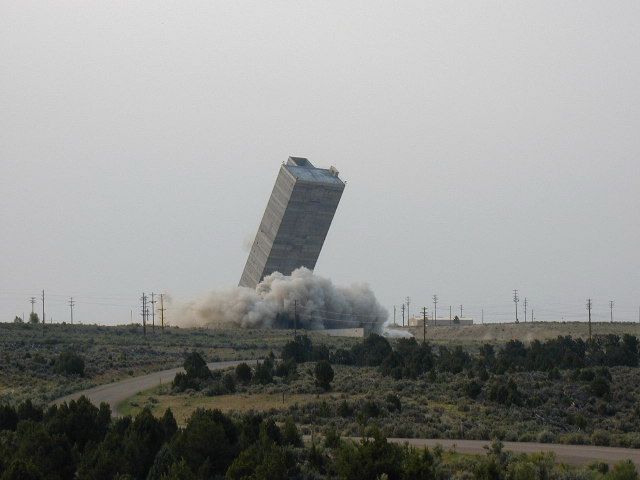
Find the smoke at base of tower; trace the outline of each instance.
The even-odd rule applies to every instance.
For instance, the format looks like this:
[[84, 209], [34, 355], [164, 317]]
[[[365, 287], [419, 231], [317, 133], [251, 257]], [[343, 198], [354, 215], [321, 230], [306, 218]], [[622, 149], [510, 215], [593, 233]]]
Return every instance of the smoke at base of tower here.
[[288, 277], [277, 272], [265, 277], [255, 290], [243, 287], [237, 287], [224, 291], [214, 291], [204, 297], [178, 307], [177, 324], [184, 326], [204, 326], [219, 327], [231, 325], [249, 328], [292, 328], [296, 326], [303, 329], [348, 328], [363, 327], [376, 331], [381, 329], [388, 316], [388, 311], [379, 304], [373, 292], [366, 283], [357, 283], [346, 287], [333, 285], [331, 280], [313, 274], [308, 268], [298, 268]]

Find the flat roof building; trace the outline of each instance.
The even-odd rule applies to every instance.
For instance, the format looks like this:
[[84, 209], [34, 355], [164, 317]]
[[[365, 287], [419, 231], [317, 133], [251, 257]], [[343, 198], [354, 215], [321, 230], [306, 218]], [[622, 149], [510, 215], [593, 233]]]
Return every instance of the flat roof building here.
[[299, 157], [291, 157], [281, 167], [257, 233], [240, 280], [238, 285], [253, 288], [266, 276], [276, 271], [289, 276], [296, 268], [305, 267], [313, 271], [345, 186], [344, 182], [339, 178], [339, 172], [333, 167], [326, 169], [314, 167], [308, 159]]

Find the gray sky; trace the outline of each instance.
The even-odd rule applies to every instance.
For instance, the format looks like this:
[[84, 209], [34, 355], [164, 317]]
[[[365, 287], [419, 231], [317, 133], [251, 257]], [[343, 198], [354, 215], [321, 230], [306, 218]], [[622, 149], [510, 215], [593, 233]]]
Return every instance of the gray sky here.
[[29, 310], [28, 297], [44, 288], [51, 294], [48, 314], [56, 321], [68, 320], [67, 296], [77, 297], [76, 319], [86, 322], [123, 323], [142, 291], [168, 292], [180, 300], [237, 283], [280, 164], [289, 155], [306, 156], [318, 166], [335, 165], [348, 184], [315, 271], [340, 284], [366, 280], [389, 309], [410, 294], [414, 312], [438, 293], [442, 312], [462, 302], [476, 319], [484, 305], [487, 321], [512, 319], [512, 288], [527, 296], [539, 319], [584, 319], [584, 299], [594, 297], [595, 319], [608, 319], [608, 300], [616, 299], [615, 319], [637, 321], [640, 302], [640, 3], [636, 1], [401, 2], [359, 1], [48, 2], [0, 0], [0, 318], [4, 321]]

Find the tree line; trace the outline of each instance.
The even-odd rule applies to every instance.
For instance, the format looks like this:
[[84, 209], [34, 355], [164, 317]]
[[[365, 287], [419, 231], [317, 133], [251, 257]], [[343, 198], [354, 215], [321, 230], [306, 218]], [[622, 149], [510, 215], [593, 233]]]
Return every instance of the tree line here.
[[229, 480], [321, 479], [332, 478], [355, 480], [385, 479], [392, 480], [442, 480], [454, 478], [467, 478], [477, 480], [498, 480], [534, 478], [612, 480], [638, 479], [637, 471], [631, 462], [621, 462], [609, 471], [607, 464], [596, 464], [580, 472], [556, 466], [552, 454], [516, 455], [504, 451], [500, 442], [494, 442], [484, 456], [462, 459], [445, 455], [442, 449], [416, 449], [388, 442], [377, 429], [370, 429], [367, 437], [359, 441], [342, 440], [334, 429], [305, 445], [295, 423], [290, 419], [278, 426], [270, 417], [251, 413], [238, 416], [225, 415], [218, 410], [197, 409], [180, 429], [170, 409], [157, 419], [147, 407], [135, 417], [112, 418], [108, 405], [95, 406], [85, 397], [44, 410], [27, 402], [15, 407], [0, 405], [0, 480], [180, 480], [225, 478]]
[[457, 373], [467, 370], [485, 371], [500, 374], [517, 371], [550, 371], [558, 369], [578, 369], [590, 367], [638, 366], [640, 341], [633, 335], [604, 335], [585, 341], [580, 338], [575, 339], [569, 336], [562, 336], [544, 341], [535, 340], [528, 345], [518, 340], [511, 340], [501, 347], [485, 344], [480, 347], [477, 354], [473, 355], [461, 347], [434, 346], [424, 342], [417, 342], [414, 338], [398, 340], [393, 349], [387, 338], [373, 334], [349, 349], [339, 349], [329, 355], [333, 363], [361, 366], [377, 366], [383, 374], [398, 378], [414, 378], [431, 371], [439, 371]]

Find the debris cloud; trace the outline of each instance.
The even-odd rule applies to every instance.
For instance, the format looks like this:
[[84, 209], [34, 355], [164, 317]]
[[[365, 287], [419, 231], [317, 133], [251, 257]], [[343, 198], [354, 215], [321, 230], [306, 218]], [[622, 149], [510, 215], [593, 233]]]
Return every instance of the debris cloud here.
[[312, 329], [370, 327], [375, 331], [380, 331], [389, 314], [378, 302], [370, 287], [365, 283], [357, 283], [346, 287], [334, 286], [331, 280], [315, 275], [308, 269], [303, 267], [293, 271], [289, 277], [276, 272], [264, 278], [257, 286], [255, 290], [247, 287], [237, 287], [224, 291], [213, 292], [202, 298], [188, 303], [178, 308], [179, 324], [184, 326], [213, 327], [232, 325], [248, 328], [292, 328], [296, 311], [298, 328]]

